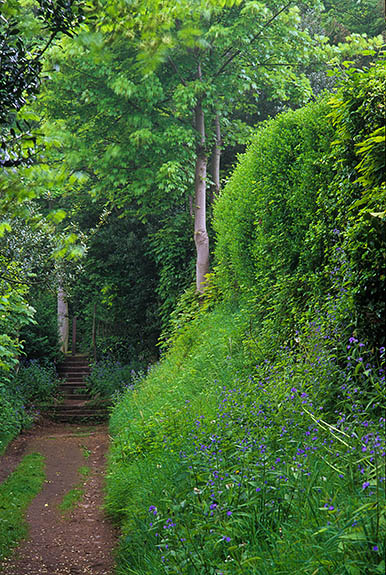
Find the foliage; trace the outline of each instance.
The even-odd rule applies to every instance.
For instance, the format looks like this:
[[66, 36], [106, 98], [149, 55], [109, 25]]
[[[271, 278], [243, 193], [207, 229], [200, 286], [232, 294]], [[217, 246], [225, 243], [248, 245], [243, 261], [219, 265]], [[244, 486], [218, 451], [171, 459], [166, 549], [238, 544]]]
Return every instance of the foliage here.
[[337, 227], [344, 232], [346, 245], [345, 249], [352, 266], [354, 303], [356, 307], [358, 328], [370, 340], [384, 342], [384, 326], [386, 315], [384, 296], [386, 286], [384, 270], [385, 262], [385, 217], [386, 195], [385, 170], [385, 138], [383, 125], [385, 111], [384, 92], [386, 88], [386, 70], [384, 61], [380, 61], [378, 65], [360, 73], [354, 69], [348, 69], [346, 83], [331, 100], [332, 109], [331, 116], [337, 135], [333, 145], [333, 157], [337, 165], [336, 174], [331, 191], [339, 208]]
[[128, 389], [130, 390], [134, 389], [144, 376], [144, 372], [140, 369], [138, 365], [123, 365], [116, 360], [106, 359], [94, 363], [91, 367], [91, 372], [86, 381], [87, 388], [94, 397], [103, 398], [109, 398], [118, 395]]
[[[114, 439], [108, 486], [108, 510], [120, 519], [123, 525], [120, 568], [122, 573], [129, 567], [137, 573], [266, 573], [270, 568], [285, 573], [307, 573], [322, 562], [326, 573], [350, 573], [352, 569], [376, 573], [381, 563], [385, 524], [382, 512], [384, 485], [381, 460], [385, 453], [384, 419], [382, 415], [384, 373], [365, 345], [353, 338], [346, 342], [336, 323], [333, 310], [338, 302], [333, 301], [329, 311], [299, 330], [293, 342], [278, 349], [272, 359], [266, 359], [264, 349], [255, 348], [253, 368], [247, 347], [242, 344], [245, 325], [239, 310], [222, 307], [193, 321], [178, 339], [162, 364], [153, 369], [141, 388], [126, 393], [113, 411], [111, 427]], [[270, 334], [259, 331], [256, 335], [264, 344]], [[293, 543], [296, 539], [302, 542], [294, 552]]]
[[37, 406], [41, 403], [49, 400], [56, 393], [59, 380], [54, 365], [47, 361], [42, 365], [36, 360], [31, 360], [22, 364], [20, 368], [14, 376], [10, 384], [10, 387], [14, 393], [22, 398], [28, 406], [34, 405]]
[[218, 288], [215, 279], [214, 274], [207, 274], [206, 279], [206, 288], [204, 294], [199, 294], [193, 284], [180, 295], [174, 309], [170, 314], [167, 324], [161, 334], [158, 344], [162, 351], [164, 352], [172, 346], [184, 330], [189, 329], [190, 322], [213, 308], [213, 306], [221, 300]]
[[[34, 4], [35, 11], [25, 2], [17, 2], [13, 0], [1, 0], [0, 39], [1, 72], [0, 77], [0, 134], [2, 141], [0, 156], [0, 165], [4, 168], [14, 168], [21, 165], [30, 164], [33, 158], [36, 135], [33, 131], [34, 123], [27, 115], [17, 114], [27, 102], [35, 97], [39, 89], [42, 66], [42, 56], [49, 46], [60, 33], [71, 35], [73, 30], [83, 18], [81, 3], [64, 0], [38, 0]], [[31, 27], [35, 35], [35, 39], [31, 33]]]
[[331, 39], [336, 41], [344, 38], [349, 32], [354, 33], [364, 33], [370, 36], [375, 36], [382, 33], [384, 27], [382, 15], [384, 18], [384, 7], [379, 0], [360, 0], [354, 3], [352, 0], [328, 0], [323, 3], [326, 11], [323, 15], [323, 20], [325, 28]]
[[379, 130], [383, 120], [384, 66], [382, 62], [366, 71], [348, 71], [348, 79], [329, 103], [325, 101], [279, 117], [261, 129], [228, 184], [227, 193], [220, 198], [215, 207], [215, 228], [218, 234], [216, 250], [218, 265], [217, 280], [225, 295], [230, 298], [236, 292], [254, 301], [256, 322], [262, 317], [287, 318], [290, 330], [295, 315], [307, 308], [312, 300], [325, 297], [330, 285], [328, 278], [336, 264], [334, 257], [337, 235], [352, 273], [345, 287], [354, 293], [356, 308], [355, 325], [365, 332], [365, 336], [382, 345], [381, 323], [384, 316], [384, 303], [381, 294], [384, 290], [384, 275], [379, 273], [383, 265], [384, 158]]
[[146, 227], [128, 215], [124, 218], [117, 214], [109, 214], [101, 224], [92, 222], [93, 214], [88, 213], [87, 199], [83, 199], [84, 212], [78, 215], [79, 225], [83, 227], [87, 216], [95, 227], [88, 240], [87, 256], [84, 260], [82, 272], [75, 283], [68, 291], [70, 299], [70, 312], [78, 316], [79, 336], [85, 352], [89, 352], [91, 348], [92, 325], [95, 324], [96, 359], [101, 359], [111, 356], [123, 363], [135, 362], [138, 356], [145, 362], [151, 360], [159, 332], [160, 321], [157, 316], [156, 271], [154, 260], [148, 252], [149, 239]]
[[0, 452], [3, 451], [10, 440], [14, 437], [23, 429], [31, 425], [36, 417], [40, 405], [51, 401], [57, 390], [58, 383], [58, 379], [54, 365], [47, 362], [43, 365], [35, 360], [23, 364], [16, 372], [15, 370], [8, 375], [6, 383], [0, 384]]
[[4, 385], [0, 386], [0, 454], [4, 451], [9, 442], [24, 428], [31, 424], [33, 420], [32, 416], [26, 409], [23, 399], [15, 394]]
[[35, 453], [25, 456], [14, 472], [0, 485], [0, 521], [1, 525], [0, 536], [0, 560], [9, 555], [22, 538], [26, 537], [27, 531], [27, 524], [25, 518], [25, 512], [32, 499], [38, 494], [42, 487], [45, 479], [44, 466], [44, 459], [42, 455]]
[[[199, 304], [189, 291], [182, 297], [171, 324], [171, 347], [158, 366], [154, 366], [139, 388], [125, 391], [115, 404], [110, 425], [113, 441], [108, 479], [107, 510], [123, 525], [118, 572], [222, 575], [284, 573], [344, 575], [375, 574], [384, 570], [384, 543], [386, 534], [384, 457], [386, 451], [384, 369], [385, 350], [377, 331], [367, 343], [363, 322], [370, 319], [358, 302], [363, 276], [358, 273], [357, 254], [366, 265], [361, 272], [379, 288], [384, 280], [375, 274], [379, 256], [352, 242], [352, 230], [360, 229], [368, 211], [378, 214], [372, 218], [383, 224], [379, 172], [365, 166], [377, 166], [383, 70], [381, 65], [369, 71], [356, 71], [335, 95], [335, 109], [325, 100], [298, 111], [284, 114], [262, 127], [215, 205], [215, 227], [218, 235], [216, 272], [212, 278], [213, 300]], [[381, 226], [373, 234], [382, 246]]]
[[[21, 345], [18, 337], [20, 328], [25, 325], [31, 322], [33, 317], [33, 308], [26, 302], [26, 287], [21, 284], [16, 286], [0, 277], [0, 360], [0, 385], [4, 384], [8, 379], [8, 374], [18, 363], [17, 357], [21, 350]], [[13, 271], [17, 270], [17, 265], [13, 264]], [[0, 266], [3, 259], [0, 255]]]
[[30, 289], [29, 298], [34, 307], [34, 322], [22, 327], [20, 331], [20, 337], [23, 347], [23, 351], [29, 360], [37, 360], [41, 361], [46, 360], [53, 362], [57, 360], [59, 355], [57, 316], [56, 310], [57, 306], [56, 296], [50, 291], [41, 290], [35, 289]]
[[227, 185], [227, 191], [216, 203], [214, 216], [217, 235], [216, 255], [218, 264], [216, 275], [219, 286], [227, 297], [232, 297], [236, 292], [256, 300], [257, 313], [265, 317], [271, 315], [289, 319], [295, 308], [305, 302], [310, 286], [304, 274], [305, 269], [320, 267], [320, 260], [315, 260], [318, 255], [318, 245], [312, 246], [313, 253], [306, 256], [303, 252], [308, 230], [315, 216], [315, 207], [318, 191], [322, 186], [327, 187], [331, 164], [328, 158], [329, 148], [333, 133], [326, 118], [328, 108], [323, 101], [296, 111], [283, 114], [261, 128]]

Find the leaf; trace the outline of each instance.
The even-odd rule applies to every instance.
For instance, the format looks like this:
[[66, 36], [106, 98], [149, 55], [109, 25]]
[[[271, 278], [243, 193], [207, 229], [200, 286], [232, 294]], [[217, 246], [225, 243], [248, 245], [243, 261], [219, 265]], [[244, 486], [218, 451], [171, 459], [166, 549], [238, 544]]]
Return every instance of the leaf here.
[[241, 565], [245, 565], [247, 564], [254, 563], [254, 562], [262, 560], [263, 559], [259, 556], [253, 556], [241, 562]]
[[12, 228], [11, 229], [11, 225], [6, 221], [2, 221], [4, 222], [0, 222], [0, 237], [2, 237], [6, 231], [10, 232]]
[[55, 223], [59, 223], [64, 220], [66, 216], [66, 212], [62, 209], [52, 210], [48, 215], [47, 218]]

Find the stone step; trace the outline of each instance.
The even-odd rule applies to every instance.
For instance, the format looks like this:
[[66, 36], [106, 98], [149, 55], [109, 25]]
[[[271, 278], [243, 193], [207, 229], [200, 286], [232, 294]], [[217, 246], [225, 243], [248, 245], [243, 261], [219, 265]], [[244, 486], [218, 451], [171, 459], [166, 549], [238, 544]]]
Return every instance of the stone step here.
[[51, 414], [58, 415], [64, 415], [69, 414], [82, 416], [87, 415], [100, 414], [105, 413], [107, 416], [108, 412], [106, 409], [82, 408], [77, 408], [71, 407], [73, 408], [63, 409], [56, 408], [50, 412]]
[[61, 391], [61, 389], [65, 390], [71, 387], [72, 388], [82, 388], [86, 389], [86, 387], [85, 382], [81, 381], [67, 381], [65, 382], [58, 385], [60, 386], [58, 386]]
[[86, 389], [86, 387], [87, 387], [85, 382], [81, 380], [74, 380], [76, 381], [67, 380], [66, 382], [59, 385], [59, 389], [64, 389], [64, 390], [70, 387], [78, 388], [82, 388]]
[[78, 394], [71, 394], [75, 397], [66, 397], [60, 398], [58, 402], [50, 408], [57, 410], [78, 410], [85, 409], [89, 410], [96, 409], [106, 409], [110, 404], [109, 400], [97, 400], [89, 396], [81, 396]]
[[47, 413], [47, 418], [48, 417], [54, 421], [61, 422], [73, 422], [96, 421], [100, 421], [108, 419], [108, 412], [104, 410], [97, 411], [93, 411], [75, 412], [55, 412]]
[[57, 371], [59, 374], [64, 373], [72, 373], [77, 372], [82, 373], [87, 372], [88, 374], [91, 370], [90, 366], [86, 365], [72, 365], [66, 366], [60, 365], [62, 366], [57, 366]]
[[86, 383], [83, 379], [73, 379], [69, 378], [71, 379], [66, 379], [61, 383], [58, 385], [61, 387], [66, 387], [66, 385], [71, 385], [75, 387], [77, 386], [80, 387], [86, 387], [87, 384]]
[[59, 387], [59, 391], [60, 395], [67, 395], [68, 393], [72, 394], [75, 393], [81, 395], [83, 396], [81, 397], [88, 397], [88, 390], [83, 386], [85, 385], [73, 385], [67, 384], [66, 387]]
[[89, 366], [89, 360], [87, 359], [78, 360], [76, 359], [67, 359], [64, 361], [59, 363], [58, 366], [59, 367], [71, 365], [69, 366], [77, 366], [81, 365], [82, 366], [84, 365]]
[[85, 376], [89, 375], [91, 370], [89, 363], [89, 359], [87, 355], [68, 355], [64, 360], [64, 361], [57, 366], [57, 372], [60, 378], [69, 379], [76, 379], [83, 380]]
[[81, 401], [86, 399], [90, 399], [90, 398], [85, 392], [84, 394], [80, 393], [75, 393], [71, 391], [61, 391], [61, 397], [65, 400], [77, 400]]

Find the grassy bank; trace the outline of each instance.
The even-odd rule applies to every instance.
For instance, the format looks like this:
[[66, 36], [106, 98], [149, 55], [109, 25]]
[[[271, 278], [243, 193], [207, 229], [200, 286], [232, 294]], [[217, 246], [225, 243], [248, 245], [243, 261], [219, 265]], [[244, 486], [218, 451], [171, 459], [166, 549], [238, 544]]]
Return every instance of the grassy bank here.
[[381, 406], [384, 402], [383, 373], [370, 358], [371, 353], [355, 337], [341, 342], [326, 324], [310, 324], [274, 353], [268, 349], [255, 352], [256, 364], [250, 364], [250, 349], [240, 311], [221, 306], [213, 312], [197, 319], [176, 342], [172, 353], [150, 373], [143, 386], [133, 393], [127, 393], [116, 407], [111, 420], [113, 443], [108, 484], [108, 509], [121, 523], [124, 533], [121, 543], [120, 573], [152, 574], [157, 573], [260, 574], [273, 573], [377, 573], [382, 572], [385, 530], [384, 423]]

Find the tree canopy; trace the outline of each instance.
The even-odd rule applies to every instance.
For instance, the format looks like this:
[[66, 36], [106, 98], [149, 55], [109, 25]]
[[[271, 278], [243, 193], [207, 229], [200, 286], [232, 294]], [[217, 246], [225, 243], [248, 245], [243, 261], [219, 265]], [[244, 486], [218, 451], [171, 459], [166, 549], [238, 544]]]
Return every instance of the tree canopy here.
[[[35, 219], [47, 218], [49, 232], [50, 289], [66, 276], [71, 304], [81, 310], [89, 325], [95, 304], [105, 319], [105, 337], [114, 337], [107, 325], [118, 325], [122, 306], [127, 316], [123, 323], [139, 326], [141, 314], [132, 310], [147, 307], [150, 319], [149, 341], [155, 341], [182, 291], [191, 284], [196, 264], [196, 289], [203, 292], [213, 240], [212, 209], [239, 153], [243, 151], [257, 125], [271, 115], [303, 105], [336, 81], [329, 76], [329, 69], [351, 58], [359, 67], [368, 65], [379, 49], [382, 39], [363, 35], [369, 21], [372, 34], [379, 32], [377, 3], [368, 1], [363, 16], [354, 5], [316, 2], [243, 1], [203, 2], [94, 1], [88, 4], [26, 0], [22, 2], [3, 2], [2, 37], [2, 125], [4, 173], [0, 177], [3, 192], [0, 205], [4, 217], [1, 228], [8, 238], [12, 217]], [[106, 272], [103, 252], [110, 253], [114, 244], [114, 268]], [[330, 23], [336, 20], [346, 31], [337, 38], [332, 36]], [[63, 264], [56, 258], [85, 256], [82, 264]], [[20, 269], [19, 256], [4, 263], [3, 269]], [[12, 69], [12, 55], [18, 54], [18, 65]], [[75, 276], [80, 289], [74, 291]]]

